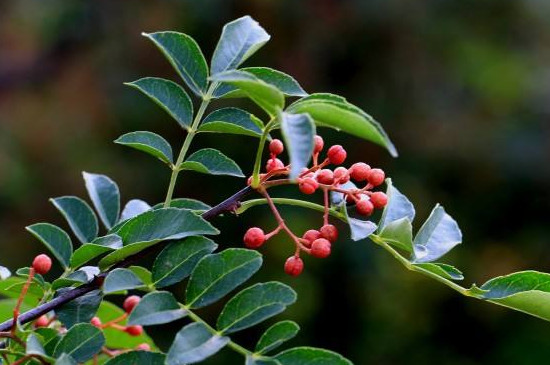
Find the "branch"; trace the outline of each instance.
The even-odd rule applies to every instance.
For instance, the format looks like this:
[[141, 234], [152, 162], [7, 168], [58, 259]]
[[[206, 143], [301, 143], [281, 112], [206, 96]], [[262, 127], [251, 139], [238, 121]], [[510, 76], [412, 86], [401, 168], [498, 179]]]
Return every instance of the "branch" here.
[[[154, 251], [155, 246], [128, 257], [110, 268], [110, 270], [97, 276], [88, 283], [74, 289], [70, 290], [47, 302], [33, 309], [26, 312], [19, 316], [19, 323], [22, 324], [30, 322], [47, 313], [65, 304], [90, 292], [99, 289], [108, 273], [117, 268], [126, 267], [141, 259]], [[229, 212], [234, 212], [240, 205], [240, 201], [245, 197], [254, 191], [250, 186], [247, 186], [212, 208], [201, 215], [205, 220], [210, 220], [221, 214]], [[8, 331], [12, 327], [13, 318], [0, 324], [0, 332]]]

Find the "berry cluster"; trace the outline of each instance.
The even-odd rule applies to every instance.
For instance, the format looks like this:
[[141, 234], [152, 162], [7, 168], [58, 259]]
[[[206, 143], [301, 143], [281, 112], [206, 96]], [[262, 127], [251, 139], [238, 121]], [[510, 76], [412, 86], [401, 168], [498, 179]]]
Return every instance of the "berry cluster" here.
[[[333, 145], [328, 150], [325, 159], [319, 163], [319, 157], [324, 147], [324, 142], [321, 136], [315, 136], [312, 158], [312, 166], [303, 170], [295, 181], [288, 179], [290, 165], [285, 165], [278, 157], [284, 150], [284, 145], [279, 139], [273, 139], [269, 145], [270, 156], [265, 166], [266, 173], [260, 174], [260, 184], [257, 189], [266, 199], [278, 223], [277, 227], [267, 234], [260, 227], [252, 227], [244, 234], [244, 243], [249, 248], [258, 249], [269, 239], [283, 230], [290, 236], [296, 247], [294, 255], [288, 258], [283, 268], [288, 275], [299, 276], [303, 270], [304, 264], [299, 254], [303, 252], [318, 258], [327, 258], [331, 253], [332, 244], [338, 239], [338, 229], [328, 221], [330, 205], [329, 200], [329, 192], [341, 193], [348, 204], [354, 204], [358, 215], [371, 216], [375, 210], [383, 208], [387, 203], [388, 199], [385, 193], [371, 190], [379, 186], [385, 181], [385, 174], [383, 170], [376, 168], [372, 168], [364, 162], [355, 163], [348, 168], [341, 166], [347, 158], [347, 151], [340, 145]], [[310, 195], [320, 190], [324, 196], [324, 213], [322, 226], [318, 229], [309, 229], [300, 237], [296, 235], [288, 228], [268, 193], [267, 189], [272, 186], [295, 183], [303, 194]], [[353, 185], [350, 189], [346, 184], [351, 180], [364, 186]], [[334, 169], [326, 168], [330, 165], [337, 165]], [[249, 183], [253, 180], [251, 176]]]

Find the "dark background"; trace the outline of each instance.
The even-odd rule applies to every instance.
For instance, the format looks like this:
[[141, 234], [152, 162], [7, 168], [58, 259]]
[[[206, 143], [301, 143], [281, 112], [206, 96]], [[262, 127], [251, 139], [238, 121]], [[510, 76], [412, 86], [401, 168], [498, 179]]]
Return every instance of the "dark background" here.
[[[43, 248], [23, 230], [24, 226], [41, 220], [66, 225], [46, 199], [62, 195], [86, 196], [80, 171], [108, 174], [119, 183], [125, 201], [136, 196], [153, 203], [163, 200], [169, 172], [154, 159], [111, 143], [118, 136], [131, 130], [152, 130], [166, 137], [178, 151], [183, 137], [178, 127], [165, 113], [123, 83], [144, 76], [162, 76], [177, 80], [177, 76], [154, 46], [139, 34], [143, 31], [176, 30], [193, 35], [209, 59], [224, 23], [249, 13], [273, 36], [269, 44], [245, 64], [275, 67], [295, 76], [307, 91], [328, 91], [341, 94], [373, 115], [385, 126], [401, 155], [393, 160], [382, 149], [348, 136], [324, 130], [325, 139], [346, 145], [350, 162], [362, 160], [385, 169], [400, 189], [417, 205], [417, 228], [436, 202], [443, 204], [464, 230], [464, 242], [445, 259], [465, 271], [467, 287], [498, 275], [530, 268], [550, 272], [549, 214], [550, 158], [550, 67], [550, 3], [544, 0], [458, 1], [341, 0], [183, 1], [17, 1], [0, 1], [0, 263], [13, 269], [25, 265]], [[550, 359], [550, 324], [523, 314], [462, 297], [451, 290], [414, 273], [407, 272], [386, 253], [368, 243], [338, 242], [330, 259], [306, 261], [306, 272], [297, 280], [282, 274], [282, 264], [292, 249], [282, 236], [267, 247], [264, 268], [256, 279], [285, 281], [297, 289], [300, 300], [281, 317], [296, 319], [303, 329], [293, 344], [323, 346], [342, 353], [358, 364], [542, 364]], [[240, 179], [185, 173], [177, 187], [177, 195], [199, 198], [212, 205], [243, 186]], [[255, 140], [246, 137], [209, 135], [197, 137], [195, 147], [214, 144], [250, 173]], [[261, 207], [240, 218], [217, 219], [216, 224], [225, 231], [217, 240], [222, 246], [239, 246], [243, 232], [251, 225], [274, 226], [273, 218]], [[299, 230], [321, 224], [316, 213], [284, 209], [287, 220]], [[228, 350], [207, 363], [240, 363]], [[238, 339], [245, 344], [254, 343], [257, 333], [249, 330]], [[161, 346], [170, 340], [153, 328]]]

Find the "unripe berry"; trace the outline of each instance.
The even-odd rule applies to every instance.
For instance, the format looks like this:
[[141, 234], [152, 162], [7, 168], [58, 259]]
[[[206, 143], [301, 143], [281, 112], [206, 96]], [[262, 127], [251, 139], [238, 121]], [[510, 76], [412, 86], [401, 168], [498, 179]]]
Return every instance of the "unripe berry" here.
[[304, 239], [309, 243], [305, 244], [305, 245], [309, 247], [311, 246], [312, 242], [321, 237], [321, 233], [317, 230], [315, 230], [311, 229], [311, 230], [306, 231], [302, 237]]
[[344, 184], [349, 181], [350, 175], [349, 177], [349, 173], [347, 169], [343, 167], [339, 167], [334, 170], [334, 180], [340, 184]]
[[347, 153], [341, 145], [335, 145], [330, 147], [327, 153], [327, 157], [328, 157], [330, 163], [337, 165], [338, 165], [342, 164], [345, 160], [347, 156]]
[[359, 214], [369, 216], [373, 213], [374, 207], [373, 203], [368, 199], [364, 198], [366, 199], [360, 199], [356, 204], [356, 209]]
[[265, 242], [266, 238], [264, 232], [261, 228], [255, 227], [253, 227], [248, 229], [244, 236], [244, 241], [245, 245], [249, 248], [258, 248]]
[[299, 184], [299, 188], [302, 193], [307, 194], [312, 194], [317, 190], [318, 186], [318, 185], [317, 181], [312, 178], [308, 177], [301, 180]]
[[325, 258], [329, 256], [331, 252], [331, 244], [328, 240], [323, 238], [319, 238], [312, 243], [311, 250], [310, 252], [312, 256], [319, 258]]
[[373, 192], [375, 193], [371, 194], [370, 199], [375, 208], [379, 209], [385, 207], [388, 201], [388, 198], [386, 194], [382, 192]]
[[136, 350], [141, 351], [150, 351], [151, 349], [150, 345], [146, 343], [141, 343], [143, 344], [139, 344], [136, 348]]
[[44, 274], [48, 273], [50, 270], [52, 265], [52, 261], [50, 257], [44, 254], [39, 254], [41, 255], [36, 256], [34, 260], [33, 261], [32, 266], [36, 273], [43, 275]]
[[336, 227], [331, 224], [327, 224], [322, 226], [320, 230], [321, 236], [331, 242], [335, 242], [337, 240], [338, 236], [338, 231]]
[[140, 336], [143, 332], [143, 327], [139, 325], [135, 325], [131, 326], [127, 326], [125, 331], [130, 335], [135, 337], [136, 336]]
[[277, 155], [281, 154], [283, 151], [284, 150], [284, 146], [281, 140], [277, 139], [273, 139], [270, 143], [269, 145], [269, 149], [272, 154]]
[[317, 174], [316, 178], [319, 183], [327, 185], [332, 185], [334, 181], [334, 175], [332, 171], [328, 169], [321, 169]]
[[273, 158], [275, 159], [269, 159], [266, 164], [266, 171], [269, 172], [276, 170], [283, 169], [284, 167], [284, 165], [282, 161], [277, 158]]
[[352, 165], [349, 170], [351, 178], [356, 181], [363, 181], [367, 180], [370, 169], [370, 167], [368, 164], [361, 162]]
[[285, 273], [292, 276], [296, 276], [300, 275], [303, 270], [304, 265], [302, 259], [296, 256], [292, 256], [287, 259], [285, 263], [284, 268]]
[[317, 134], [314, 138], [314, 148], [313, 153], [319, 153], [324, 147], [324, 141], [322, 137], [318, 135]]
[[46, 315], [42, 315], [35, 321], [34, 325], [36, 328], [40, 328], [48, 326], [49, 322], [49, 320], [47, 316]]
[[130, 313], [140, 301], [141, 299], [140, 297], [136, 295], [132, 295], [132, 296], [127, 297], [123, 303], [123, 309], [127, 312], [125, 313]]
[[368, 175], [367, 179], [370, 184], [374, 186], [378, 186], [382, 184], [383, 183], [385, 178], [385, 174], [383, 170], [379, 169], [371, 169], [368, 174]]
[[93, 326], [100, 328], [102, 325], [102, 323], [99, 317], [93, 317], [90, 322]]

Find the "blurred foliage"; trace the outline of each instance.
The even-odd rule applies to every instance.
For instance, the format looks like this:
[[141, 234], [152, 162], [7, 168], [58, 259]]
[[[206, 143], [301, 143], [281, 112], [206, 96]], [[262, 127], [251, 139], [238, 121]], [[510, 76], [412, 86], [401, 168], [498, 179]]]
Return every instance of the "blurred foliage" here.
[[[193, 35], [209, 58], [224, 22], [250, 13], [273, 35], [272, 41], [247, 65], [260, 64], [278, 68], [296, 77], [307, 91], [331, 91], [343, 95], [375, 116], [389, 132], [402, 156], [394, 161], [380, 148], [331, 131], [323, 131], [326, 140], [347, 146], [350, 162], [366, 160], [385, 169], [399, 188], [417, 205], [419, 222], [438, 201], [460, 222], [466, 241], [451, 254], [450, 261], [460, 267], [469, 279], [481, 283], [493, 276], [529, 268], [550, 272], [549, 214], [550, 158], [550, 48], [550, 3], [541, 0], [478, 2], [471, 0], [456, 1], [344, 0], [284, 0], [136, 1], [5, 0], [0, 3], [0, 261], [11, 268], [24, 266], [41, 247], [22, 228], [37, 221], [62, 222], [46, 198], [68, 194], [85, 195], [80, 170], [108, 174], [119, 183], [125, 200], [139, 196], [153, 204], [163, 199], [169, 175], [157, 162], [110, 142], [129, 130], [156, 129], [176, 147], [183, 140], [178, 126], [158, 108], [122, 83], [147, 75], [177, 78], [168, 64], [141, 35], [141, 31], [176, 30]], [[299, 293], [299, 302], [286, 313], [301, 323], [303, 329], [296, 342], [326, 347], [345, 354], [357, 364], [425, 364], [428, 360], [444, 364], [541, 364], [550, 357], [550, 324], [524, 315], [460, 297], [454, 292], [406, 271], [369, 243], [342, 243], [330, 260], [307, 260], [308, 270], [298, 279], [285, 278], [282, 269], [288, 246], [279, 238], [265, 250], [267, 264], [260, 277], [290, 282]], [[228, 177], [213, 178], [186, 172], [176, 194], [215, 203], [241, 187], [244, 181]], [[228, 217], [215, 221], [224, 231], [218, 242], [223, 245], [239, 246], [242, 233], [253, 223], [268, 227], [275, 224], [265, 208], [241, 218]], [[250, 173], [253, 147], [247, 137], [203, 135], [196, 146], [216, 144]], [[286, 209], [289, 223], [300, 229], [320, 220], [316, 214]], [[225, 352], [208, 363], [232, 363], [232, 354]], [[151, 329], [161, 347], [166, 330]], [[242, 343], [253, 343], [253, 335], [242, 338]]]

